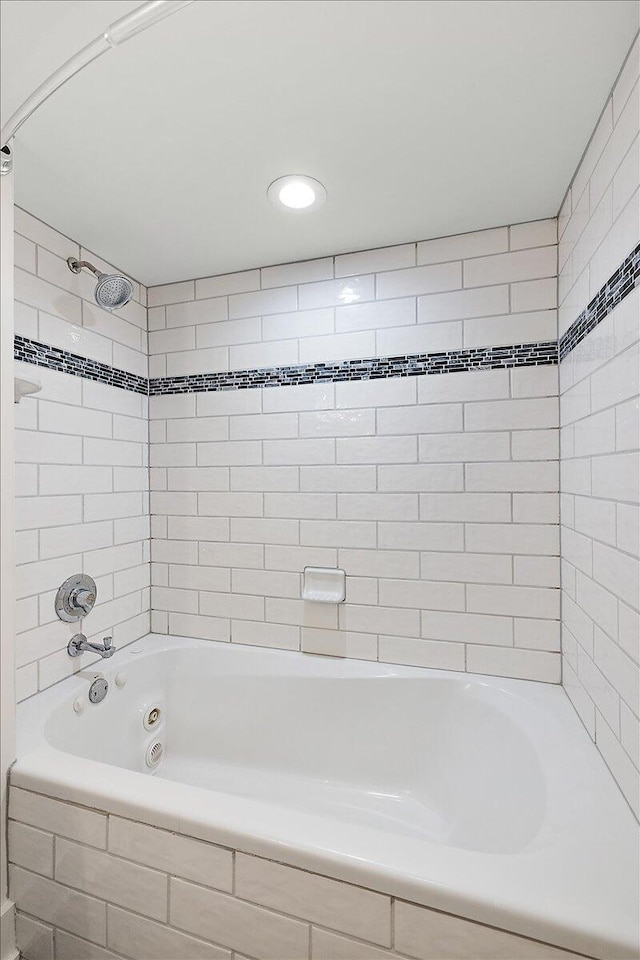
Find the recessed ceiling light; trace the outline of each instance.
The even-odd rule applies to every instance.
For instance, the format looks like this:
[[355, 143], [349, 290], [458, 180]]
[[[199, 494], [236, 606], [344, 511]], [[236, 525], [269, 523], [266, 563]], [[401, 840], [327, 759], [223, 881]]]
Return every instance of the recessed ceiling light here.
[[275, 207], [298, 211], [316, 209], [326, 201], [326, 191], [323, 185], [313, 178], [302, 175], [289, 175], [277, 179], [270, 184], [267, 192], [267, 196]]

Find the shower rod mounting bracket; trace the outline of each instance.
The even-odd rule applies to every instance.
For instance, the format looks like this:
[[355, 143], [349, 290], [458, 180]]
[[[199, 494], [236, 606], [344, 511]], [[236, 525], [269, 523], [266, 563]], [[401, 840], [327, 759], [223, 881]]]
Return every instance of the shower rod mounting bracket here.
[[11, 173], [13, 168], [13, 153], [10, 147], [5, 144], [0, 149], [0, 175], [5, 175]]

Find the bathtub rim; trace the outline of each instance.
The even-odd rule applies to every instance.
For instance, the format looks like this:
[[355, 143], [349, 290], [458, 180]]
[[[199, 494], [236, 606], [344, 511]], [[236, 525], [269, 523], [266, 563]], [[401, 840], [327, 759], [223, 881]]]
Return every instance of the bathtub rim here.
[[[418, 841], [441, 864], [430, 864], [431, 879], [420, 870], [399, 869], [389, 849], [417, 842], [368, 827], [358, 827], [357, 843], [353, 838], [353, 826], [329, 817], [292, 812], [301, 836], [292, 839], [290, 807], [279, 809], [267, 803], [161, 779], [61, 751], [44, 741], [43, 726], [54, 705], [86, 692], [87, 675], [116, 673], [130, 662], [164, 651], [186, 649], [234, 649], [282, 657], [309, 657], [299, 652], [155, 634], [148, 634], [119, 651], [118, 663], [95, 664], [19, 705], [17, 713], [33, 717], [39, 729], [20, 739], [25, 749], [9, 772], [12, 786], [272, 860], [424, 906], [589, 957], [633, 957], [637, 948], [633, 918], [623, 934], [613, 921], [606, 923], [590, 903], [569, 920], [562, 910], [542, 914], [522, 892], [514, 899], [507, 878], [498, 897], [494, 881], [489, 890], [484, 873], [476, 869], [480, 860], [516, 863], [520, 881], [523, 869], [540, 870], [539, 858], [460, 850], [427, 841]], [[342, 665], [347, 675], [452, 677], [510, 691], [525, 691], [581, 734], [583, 752], [586, 747], [605, 775], [606, 793], [615, 796], [635, 825], [635, 820], [559, 685], [417, 667], [312, 656], [313, 664]], [[462, 872], [471, 869], [472, 878], [441, 880], [447, 858]], [[534, 877], [530, 893], [542, 888], [545, 872], [554, 870], [547, 863], [540, 877]], [[604, 888], [620, 887], [619, 877], [607, 876]], [[366, 852], [368, 843], [378, 847], [376, 858]], [[246, 827], [262, 817], [261, 829]], [[388, 840], [381, 858], [379, 838]], [[614, 828], [622, 839], [623, 832], [617, 819]], [[140, 648], [151, 641], [154, 650]], [[314, 842], [303, 839], [314, 835]]]

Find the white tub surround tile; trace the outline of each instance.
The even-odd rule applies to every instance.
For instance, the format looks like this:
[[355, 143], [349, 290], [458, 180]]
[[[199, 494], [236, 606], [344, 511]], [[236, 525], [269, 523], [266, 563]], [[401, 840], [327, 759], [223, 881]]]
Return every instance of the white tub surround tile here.
[[355, 659], [377, 660], [378, 638], [376, 634], [354, 633], [341, 630], [324, 630], [303, 626], [299, 648], [305, 653], [318, 654], [325, 656], [347, 657]]
[[555, 277], [544, 279], [519, 282], [511, 285], [510, 289], [512, 309], [517, 313], [523, 311], [555, 309], [557, 305], [557, 281]]
[[491, 927], [487, 927], [400, 901], [395, 903], [395, 946], [398, 951], [421, 960], [454, 960], [460, 956], [475, 960], [561, 960], [571, 958], [571, 954], [542, 943], [516, 937]]
[[[115, 272], [113, 267], [19, 209], [16, 218], [17, 236], [22, 237], [23, 269], [16, 288], [17, 306], [32, 318], [28, 333], [30, 342], [16, 342], [16, 353], [36, 364], [43, 391], [21, 402], [16, 454], [18, 474], [16, 512], [18, 531], [33, 531], [36, 538], [29, 542], [23, 537], [18, 558], [19, 593], [37, 607], [37, 613], [19, 625], [18, 643], [22, 673], [21, 694], [27, 697], [91, 662], [86, 654], [73, 664], [65, 650], [70, 631], [55, 618], [52, 593], [66, 577], [81, 570], [98, 579], [98, 603], [90, 617], [75, 626], [92, 635], [102, 629], [120, 638], [115, 643], [129, 642], [149, 629], [148, 435], [146, 291], [134, 282], [134, 299], [116, 315], [99, 309], [93, 300], [94, 279], [88, 275], [74, 276], [65, 263], [66, 256], [84, 256], [106, 272]], [[63, 356], [51, 354], [50, 346], [70, 352]], [[37, 249], [37, 273], [29, 251]], [[126, 541], [133, 549], [120, 552], [118, 545]]]
[[467, 669], [473, 672], [499, 676], [508, 675], [519, 679], [540, 681], [554, 683], [560, 683], [560, 669], [559, 658], [552, 653], [518, 649], [509, 650], [492, 646], [484, 648], [479, 644], [470, 650], [467, 660]]
[[338, 278], [415, 266], [416, 262], [415, 244], [406, 244], [385, 248], [379, 248], [364, 252], [335, 256], [335, 276]]
[[[210, 388], [266, 382], [304, 382], [318, 373], [298, 366], [332, 362], [343, 368], [347, 359], [377, 358], [447, 350], [494, 348], [503, 345], [555, 342], [555, 262], [552, 267], [554, 220], [510, 228], [506, 227], [419, 244], [417, 265], [415, 244], [319, 260], [262, 269], [262, 289], [257, 289], [257, 271], [248, 271], [248, 288], [225, 296], [233, 277], [244, 278], [244, 274], [198, 281], [198, 299], [194, 300], [190, 290], [177, 291], [182, 300], [164, 308], [163, 316], [152, 315], [155, 328], [151, 341], [154, 364], [152, 391], [184, 388], [161, 377], [191, 376], [191, 388], [198, 390], [197, 376], [209, 374]], [[219, 304], [215, 322], [207, 322], [207, 304]], [[481, 278], [472, 288], [463, 283], [463, 270], [468, 268], [469, 276]], [[172, 328], [171, 316], [178, 314], [183, 334]], [[455, 358], [455, 363], [471, 363], [471, 354]], [[498, 269], [505, 273], [504, 282], [498, 283], [494, 275]], [[267, 368], [296, 367], [286, 373]], [[228, 315], [223, 312], [228, 298]], [[225, 342], [225, 348], [211, 346]]]
[[281, 287], [293, 284], [302, 284], [334, 278], [333, 257], [326, 258], [292, 263], [263, 268], [260, 270], [261, 288], [266, 289], [273, 287]]
[[514, 250], [554, 245], [557, 243], [557, 218], [551, 218], [514, 225], [509, 228], [509, 249]]
[[391, 946], [391, 903], [390, 898], [359, 888], [257, 858], [238, 854], [236, 858], [236, 896], [340, 931], [362, 937], [387, 946]]
[[60, 838], [56, 843], [55, 880], [66, 886], [72, 886], [85, 892], [120, 905], [128, 906], [133, 910], [146, 916], [163, 921], [167, 919], [167, 877], [163, 874], [91, 849]]
[[[156, 621], [157, 630], [181, 632], [318, 653], [467, 669], [466, 650], [473, 645], [509, 645], [515, 657], [503, 660], [504, 671], [558, 682], [558, 632], [547, 628], [557, 621], [558, 506], [556, 377], [542, 366], [422, 377], [151, 397], [152, 422], [164, 425], [160, 441], [151, 445], [154, 474], [153, 607], [164, 616]], [[338, 612], [299, 601], [299, 576], [305, 564], [342, 565], [347, 571], [347, 604]], [[460, 619], [447, 630], [427, 619], [447, 610]], [[217, 578], [192, 573], [195, 548], [201, 564], [217, 569]], [[500, 584], [509, 609], [492, 616], [503, 597], [482, 590]], [[524, 621], [531, 627], [516, 636], [515, 624]]]
[[53, 937], [54, 931], [52, 927], [34, 920], [26, 916], [21, 915], [16, 918], [16, 942], [21, 943], [22, 955], [28, 960], [32, 957], [36, 960], [54, 960], [54, 946]]
[[[151, 398], [154, 476], [154, 606], [163, 616], [158, 627], [248, 642], [375, 659], [381, 632], [387, 639], [379, 648], [390, 660], [464, 669], [466, 647], [500, 642], [515, 648], [515, 622], [525, 621], [541, 627], [519, 632], [519, 649], [548, 652], [550, 663], [558, 660], [557, 631], [550, 634], [557, 534], [556, 376], [542, 366], [505, 370], [197, 393]], [[261, 289], [257, 272], [197, 282], [198, 299], [229, 297], [229, 314], [248, 331], [261, 315], [261, 338], [251, 345], [242, 334], [228, 342], [230, 367], [339, 360], [440, 349], [555, 340], [554, 220], [418, 244], [343, 256], [328, 260], [263, 269]], [[157, 349], [167, 348], [163, 369], [171, 369], [171, 357], [192, 349], [191, 329], [207, 365], [200, 330], [221, 330], [222, 318], [203, 326], [188, 318], [207, 317], [187, 288], [169, 293], [183, 301], [158, 319]], [[347, 570], [347, 603], [339, 614], [297, 600], [300, 571], [306, 563], [342, 564]], [[467, 606], [466, 585], [508, 587], [509, 615], [494, 617]], [[430, 635], [428, 618], [443, 608], [457, 612], [465, 631], [452, 640]], [[232, 574], [213, 583], [178, 572], [195, 559], [185, 547], [196, 548], [201, 563]], [[465, 547], [465, 524], [478, 540], [454, 575], [454, 554]], [[170, 311], [184, 319], [185, 340], [169, 329]], [[547, 661], [532, 659], [530, 670], [550, 679]], [[287, 577], [255, 575], [265, 567], [286, 570]], [[530, 610], [534, 598], [546, 598], [542, 617]], [[485, 639], [484, 625], [493, 619], [495, 639]], [[246, 601], [242, 610], [231, 596], [238, 590]], [[534, 567], [533, 561], [547, 558], [551, 567]], [[466, 269], [475, 287], [462, 287]]]
[[[277, 862], [108, 814], [110, 847], [104, 852], [71, 841], [55, 831], [44, 833], [19, 819], [23, 808], [12, 800], [14, 841], [12, 845], [11, 887], [16, 903], [18, 945], [25, 959], [43, 960], [119, 960], [122, 956], [137, 960], [248, 960], [409, 960], [471, 960], [477, 958], [512, 960], [580, 960], [581, 955], [500, 929], [432, 909], [363, 887]], [[389, 652], [389, 661], [401, 663], [406, 652], [413, 663], [420, 655], [447, 669], [452, 662], [450, 654], [464, 649], [462, 645], [410, 640], [390, 636], [381, 638]], [[38, 846], [26, 837], [37, 832], [43, 839]], [[51, 879], [54, 841], [56, 850], [55, 879]], [[86, 809], [68, 804], [75, 818]], [[11, 793], [26, 793], [12, 786]], [[40, 801], [55, 802], [34, 794]]]
[[[374, 299], [375, 278], [373, 274], [353, 276], [342, 279], [303, 284], [299, 289], [299, 301], [298, 305], [300, 309], [311, 309], [315, 308], [344, 306]], [[294, 306], [287, 309], [295, 309]]]
[[112, 817], [110, 823], [108, 848], [110, 853], [162, 871], [179, 868], [181, 877], [226, 891], [232, 890], [232, 853], [216, 846], [120, 818]]
[[[637, 817], [640, 812], [638, 739], [640, 567], [637, 528], [639, 434], [637, 417], [640, 371], [637, 289], [623, 298], [634, 270], [633, 264], [617, 270], [637, 245], [640, 229], [637, 199], [638, 169], [635, 154], [639, 124], [637, 103], [639, 66], [637, 39], [565, 199], [559, 277], [561, 330], [560, 409], [563, 436], [561, 466], [563, 681], [565, 689]], [[613, 273], [607, 293], [589, 302]]]
[[[133, 374], [147, 377], [146, 308], [146, 291], [134, 281], [134, 299], [116, 315], [102, 310], [93, 301], [94, 281], [88, 274], [72, 275], [67, 266], [65, 257], [72, 255], [91, 260], [104, 272], [115, 272], [115, 267], [98, 258], [91, 252], [79, 248], [55, 231], [21, 211], [16, 227], [20, 249], [24, 250], [25, 242], [32, 245], [37, 252], [37, 264], [23, 257], [21, 262], [26, 269], [19, 270], [16, 282], [16, 301], [39, 311], [38, 325], [30, 331], [33, 338], [51, 346], [56, 346], [103, 363], [111, 364]], [[49, 248], [40, 244], [41, 239], [49, 244]], [[20, 233], [24, 229], [26, 238]]]
[[154, 307], [194, 300], [195, 296], [195, 281], [185, 281], [176, 283], [150, 287], [148, 291], [148, 307]]
[[[335, 312], [333, 308], [321, 308], [304, 311], [300, 310], [295, 312], [263, 316], [261, 321], [262, 341], [286, 341], [331, 334], [335, 332]], [[254, 342], [261, 339], [259, 334], [253, 338]], [[261, 319], [257, 318], [259, 325]]]
[[421, 242], [417, 246], [417, 264], [432, 264], [455, 260], [460, 260], [504, 252], [509, 249], [508, 230], [507, 226], [493, 229], [473, 232], [455, 236]]
[[10, 821], [8, 827], [9, 858], [11, 862], [31, 871], [50, 878], [54, 876], [54, 864], [53, 835], [33, 828], [23, 823], [15, 821]]
[[376, 291], [377, 299], [386, 299], [405, 296], [412, 296], [460, 289], [462, 285], [462, 264], [457, 261], [429, 266], [423, 266], [395, 271], [383, 272], [377, 276], [376, 285]]
[[[236, 294], [229, 296], [229, 315], [230, 319], [276, 314], [296, 310], [298, 306], [298, 298], [297, 287], [293, 286], [283, 287], [255, 292]], [[322, 303], [307, 302], [312, 298], [308, 297], [306, 302], [301, 302], [300, 307], [312, 307], [326, 305]], [[310, 287], [316, 286], [310, 283]]]
[[[177, 346], [173, 349], [188, 349], [195, 339], [197, 343], [205, 331], [209, 331], [213, 328], [224, 330], [229, 328], [229, 324], [224, 322], [228, 320], [228, 308], [227, 297], [213, 297], [206, 299], [202, 299], [169, 305], [164, 308], [164, 315], [166, 319], [166, 333], [177, 337], [177, 332], [171, 328], [182, 328], [184, 332], [184, 340], [176, 340]], [[243, 322], [232, 322], [231, 327], [240, 337], [243, 327]], [[167, 351], [152, 349], [150, 336], [150, 353]], [[212, 345], [203, 342], [199, 346]], [[157, 338], [162, 338], [160, 333]]]
[[260, 270], [250, 270], [195, 280], [195, 293], [196, 299], [208, 299], [214, 297], [224, 297], [234, 294], [260, 290]]
[[37, 245], [62, 257], [72, 256], [79, 257], [80, 253], [79, 245], [21, 208], [15, 207], [14, 224], [16, 234], [31, 241]]
[[16, 866], [11, 866], [10, 871], [10, 887], [13, 899], [20, 902], [20, 911], [47, 923], [82, 937], [100, 946], [106, 944], [106, 906], [105, 902]]
[[528, 281], [536, 279], [555, 277], [557, 268], [557, 251], [553, 245], [474, 259], [466, 260], [464, 264], [464, 287], [474, 287], [497, 283]]
[[179, 925], [191, 933], [220, 941], [239, 952], [261, 958], [281, 958], [285, 960], [295, 960], [308, 954], [308, 924], [263, 909], [238, 899], [178, 880], [171, 879], [171, 903], [170, 924]]
[[[152, 288], [148, 297], [152, 375], [189, 377], [190, 392], [149, 397], [154, 578], [152, 592], [157, 628], [206, 637], [298, 647], [301, 627], [318, 632], [304, 639], [308, 649], [325, 639], [328, 648], [377, 657], [378, 635], [418, 640], [422, 617], [438, 610], [438, 585], [448, 584], [446, 607], [474, 619], [488, 615], [467, 606], [466, 586], [505, 586], [530, 617], [526, 590], [554, 591], [553, 569], [528, 562], [556, 556], [557, 490], [557, 426], [553, 406], [557, 388], [550, 363], [555, 331], [554, 270], [548, 272], [555, 242], [555, 221], [541, 222]], [[26, 619], [24, 655], [46, 657], [36, 674], [40, 687], [64, 674], [66, 634], [47, 634], [47, 594], [70, 559], [101, 572], [104, 609], [94, 622], [126, 636], [131, 624], [144, 625], [147, 591], [146, 400], [143, 381], [127, 380], [128, 390], [86, 380], [42, 368], [48, 380], [37, 429], [25, 401], [18, 443], [22, 468], [36, 468], [28, 497], [53, 499], [62, 511], [48, 527], [39, 527], [38, 543], [22, 538], [25, 571], [22, 599], [30, 601], [29, 575], [44, 577], [38, 624]], [[43, 234], [33, 225], [22, 251], [31, 331], [47, 330], [65, 346], [76, 335], [86, 355], [118, 357], [134, 379], [142, 370], [139, 359], [125, 352], [147, 349], [138, 311], [118, 317], [111, 330], [91, 306], [89, 283], [66, 276], [60, 247], [47, 232], [39, 277], [30, 276], [31, 247]], [[293, 579], [323, 550], [335, 564], [346, 551], [349, 603], [340, 617], [299, 602]], [[468, 371], [407, 377], [408, 353], [454, 350], [447, 362]], [[481, 369], [513, 343], [524, 345], [507, 362], [538, 364], [510, 369]], [[558, 656], [557, 643], [528, 633], [521, 647]], [[450, 556], [466, 547], [463, 578], [446, 580]], [[292, 372], [265, 371], [278, 386], [262, 388], [249, 371], [292, 364]], [[330, 364], [339, 382], [306, 382], [301, 363], [310, 365], [312, 379], [322, 375], [318, 364]], [[250, 594], [251, 572], [284, 564], [287, 578], [255, 577], [255, 592]], [[360, 376], [356, 365], [364, 356], [375, 379], [341, 382], [341, 376]], [[33, 690], [33, 660], [23, 658], [24, 689]], [[441, 647], [430, 654], [444, 665], [460, 655]], [[384, 595], [384, 623], [374, 624], [374, 611]], [[481, 581], [482, 555], [495, 560]], [[400, 368], [386, 369], [387, 356], [400, 356]], [[538, 622], [545, 638], [550, 605]], [[424, 643], [420, 640], [415, 662], [425, 663]], [[463, 648], [476, 642], [472, 622]], [[426, 357], [418, 372], [427, 373], [435, 362]], [[513, 645], [516, 613], [507, 615]], [[190, 575], [199, 563], [213, 572]], [[255, 389], [211, 389], [215, 386], [253, 386]]]
[[[137, 951], [139, 957], [152, 957], [156, 960], [175, 960], [179, 957], [190, 958], [194, 960], [231, 960], [232, 955], [231, 951], [202, 940], [191, 937], [172, 927], [149, 920], [138, 915], [109, 904], [107, 909], [108, 925], [108, 945], [120, 955], [130, 956], [132, 947]], [[76, 960], [86, 960], [85, 953]]]
[[[59, 331], [65, 330], [62, 321], [67, 322], [69, 329], [69, 334], [72, 335], [74, 326], [78, 326], [81, 322], [81, 300], [56, 286], [24, 270], [17, 267], [15, 277], [15, 296], [18, 301], [43, 312], [52, 319], [58, 318], [60, 322]], [[74, 341], [67, 339], [64, 346]]]

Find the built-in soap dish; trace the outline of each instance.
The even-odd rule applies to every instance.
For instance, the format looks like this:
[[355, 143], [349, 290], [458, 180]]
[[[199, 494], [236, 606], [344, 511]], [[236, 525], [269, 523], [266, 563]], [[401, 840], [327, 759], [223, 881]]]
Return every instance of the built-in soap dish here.
[[23, 397], [39, 392], [43, 388], [40, 381], [34, 377], [16, 376], [14, 378], [14, 401], [17, 405]]
[[340, 603], [345, 600], [346, 592], [346, 579], [344, 570], [337, 568], [313, 567], [309, 566], [304, 568], [303, 574], [302, 599], [308, 601], [324, 603]]

